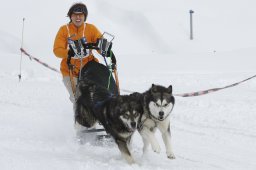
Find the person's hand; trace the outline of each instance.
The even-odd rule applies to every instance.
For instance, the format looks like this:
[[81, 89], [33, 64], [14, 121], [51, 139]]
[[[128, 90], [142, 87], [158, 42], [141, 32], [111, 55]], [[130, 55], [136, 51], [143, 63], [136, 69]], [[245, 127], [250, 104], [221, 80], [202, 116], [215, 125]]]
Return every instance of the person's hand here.
[[75, 55], [75, 53], [72, 47], [70, 49], [69, 47], [68, 53], [68, 57], [74, 57]]
[[116, 64], [113, 64], [112, 62], [111, 69], [114, 71], [116, 68]]
[[111, 51], [109, 55], [107, 56], [112, 58], [111, 59], [111, 60], [113, 64], [116, 64], [117, 60], [116, 62], [116, 58], [113, 52]]
[[83, 50], [84, 56], [86, 56], [88, 54], [86, 49], [85, 46]]
[[100, 38], [98, 39], [97, 40], [97, 44], [96, 42], [98, 49], [99, 47], [99, 53], [104, 57], [108, 57], [109, 54], [112, 47], [112, 42], [108, 42], [108, 40], [104, 38]]
[[111, 50], [110, 53], [108, 56], [109, 57], [111, 57], [112, 65], [112, 70], [115, 70], [116, 68], [116, 64], [117, 62], [114, 54]]

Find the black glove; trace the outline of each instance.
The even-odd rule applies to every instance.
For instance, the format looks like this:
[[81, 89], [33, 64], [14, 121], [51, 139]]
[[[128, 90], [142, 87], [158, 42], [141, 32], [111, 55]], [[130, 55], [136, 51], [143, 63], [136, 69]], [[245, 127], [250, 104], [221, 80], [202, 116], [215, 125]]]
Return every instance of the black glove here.
[[[110, 52], [107, 56], [107, 57], [111, 57], [111, 60], [113, 64], [116, 64], [116, 58], [113, 52], [111, 50]], [[112, 53], [112, 54], [111, 55], [111, 53]]]
[[75, 55], [75, 53], [72, 47], [70, 45], [68, 52], [68, 57], [74, 57]]
[[117, 63], [116, 58], [113, 52], [111, 51], [110, 51], [107, 56], [107, 57], [111, 57], [112, 65], [112, 67], [113, 71], [116, 67], [116, 61]]
[[[108, 49], [106, 57], [111, 57], [111, 56], [111, 52], [113, 56], [113, 53], [111, 49], [112, 49], [112, 42], [111, 42]], [[113, 58], [111, 58], [111, 59], [112, 59]]]
[[72, 70], [72, 66], [70, 60], [71, 62], [71, 57], [74, 57], [75, 54], [73, 48], [72, 49], [71, 45], [69, 45], [68, 55], [67, 60], [67, 64], [70, 70], [71, 68]]
[[110, 53], [112, 46], [112, 42], [108, 42], [108, 40], [104, 38], [98, 38], [96, 43], [101, 55], [104, 57], [108, 57]]

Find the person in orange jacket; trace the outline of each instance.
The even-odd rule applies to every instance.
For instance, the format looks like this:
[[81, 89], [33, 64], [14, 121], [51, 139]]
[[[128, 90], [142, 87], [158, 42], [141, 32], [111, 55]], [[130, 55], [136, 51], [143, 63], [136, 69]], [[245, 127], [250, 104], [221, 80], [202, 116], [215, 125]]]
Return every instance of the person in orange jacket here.
[[[72, 74], [74, 85], [78, 84], [77, 83], [77, 78], [79, 74], [81, 63], [80, 59], [74, 57], [75, 54], [73, 49], [69, 49], [68, 40], [69, 38], [73, 40], [78, 40], [84, 37], [87, 41], [87, 43], [96, 43], [98, 39], [102, 37], [101, 33], [93, 24], [85, 23], [86, 19], [87, 19], [88, 13], [86, 5], [82, 3], [74, 3], [70, 8], [67, 15], [70, 19], [70, 22], [68, 24], [61, 26], [56, 36], [54, 43], [53, 51], [56, 56], [57, 57], [62, 59], [60, 66], [60, 68], [63, 78], [63, 82], [69, 93], [71, 102], [74, 103], [75, 101], [75, 97], [73, 93], [71, 81], [69, 72], [69, 68], [67, 64], [67, 60], [68, 56], [71, 56], [71, 64], [75, 66]], [[82, 65], [84, 65], [90, 61], [94, 60], [98, 62], [98, 59], [93, 56], [91, 50], [87, 50], [87, 54], [82, 60]]]
[[[70, 40], [74, 41], [78, 40], [85, 39], [88, 44], [94, 43], [97, 47], [99, 40], [103, 38], [101, 33], [94, 25], [85, 22], [87, 18], [88, 14], [87, 8], [85, 4], [81, 3], [74, 3], [70, 8], [67, 15], [70, 19], [69, 23], [60, 27], [55, 38], [54, 44], [53, 51], [56, 56], [57, 57], [62, 59], [60, 66], [60, 68], [63, 78], [63, 82], [70, 95], [69, 99], [73, 104], [73, 108], [75, 112], [76, 104], [76, 95], [78, 95], [74, 88], [77, 83], [80, 70], [85, 65], [90, 61], [95, 60], [93, 61], [99, 62], [97, 58], [92, 55], [92, 50], [86, 49], [85, 55], [82, 59], [77, 57], [76, 56], [75, 51], [70, 46], [69, 42]], [[77, 122], [75, 122], [76, 134], [79, 142], [82, 142], [83, 138], [83, 130], [88, 129]], [[115, 57], [112, 51], [110, 46], [107, 52], [106, 56], [107, 57], [111, 57], [112, 63], [112, 68], [114, 68], [116, 63]], [[71, 56], [70, 64], [75, 67], [70, 71], [67, 61]], [[100, 54], [102, 49], [99, 48], [98, 51]]]

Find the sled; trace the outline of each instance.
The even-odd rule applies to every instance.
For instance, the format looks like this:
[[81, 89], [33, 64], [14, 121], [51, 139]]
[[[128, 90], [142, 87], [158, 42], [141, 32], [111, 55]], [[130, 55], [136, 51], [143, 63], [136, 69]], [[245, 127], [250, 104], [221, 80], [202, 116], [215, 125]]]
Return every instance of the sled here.
[[[100, 86], [108, 90], [111, 95], [116, 96], [118, 95], [118, 89], [116, 85], [116, 83], [114, 79], [111, 71], [104, 65], [93, 60], [89, 62], [81, 69], [81, 77], [79, 77], [79, 80], [88, 80], [92, 81], [99, 86]], [[94, 133], [103, 132], [106, 130], [102, 128], [95, 128], [97, 129], [84, 130], [83, 133]]]
[[[80, 71], [77, 85], [82, 80], [88, 80], [94, 82], [98, 86], [102, 88], [106, 88], [109, 93], [114, 96], [119, 95], [119, 88], [117, 75], [116, 70], [116, 66], [113, 67], [112, 64], [109, 65], [106, 60], [106, 57], [108, 50], [111, 50], [113, 37], [111, 41], [106, 40], [108, 39], [103, 38], [96, 43], [86, 43], [83, 37], [81, 40], [72, 41], [70, 38], [68, 42], [69, 44], [69, 48], [73, 49], [77, 57], [79, 57], [82, 63], [83, 56], [85, 56], [84, 49], [94, 49], [99, 51], [103, 57], [106, 64], [104, 65], [93, 60], [84, 65]], [[95, 141], [102, 144], [110, 142], [113, 142], [111, 136], [106, 133], [104, 128], [100, 127], [102, 128], [90, 129], [81, 131], [82, 141], [84, 137], [85, 138], [97, 139]], [[69, 67], [70, 71], [70, 79], [72, 86], [73, 93], [75, 94], [75, 89], [72, 74], [72, 66], [70, 62], [72, 56], [68, 56], [67, 63]], [[80, 142], [83, 143], [87, 140], [85, 139], [85, 141]], [[103, 33], [106, 34], [113, 36], [107, 33]], [[114, 72], [115, 80], [113, 74]], [[91, 139], [90, 143], [93, 141]]]
[[[88, 80], [93, 81], [96, 85], [106, 89], [112, 96], [118, 96], [118, 89], [114, 78], [111, 71], [110, 71], [108, 67], [104, 65], [93, 60], [89, 62], [81, 69], [81, 77], [79, 77], [79, 80]], [[90, 134], [94, 133], [98, 134], [96, 137], [97, 140], [107, 140], [109, 141], [111, 137], [107, 134], [106, 135], [105, 129], [101, 127], [102, 128], [100, 128], [85, 130], [81, 131], [85, 134]]]

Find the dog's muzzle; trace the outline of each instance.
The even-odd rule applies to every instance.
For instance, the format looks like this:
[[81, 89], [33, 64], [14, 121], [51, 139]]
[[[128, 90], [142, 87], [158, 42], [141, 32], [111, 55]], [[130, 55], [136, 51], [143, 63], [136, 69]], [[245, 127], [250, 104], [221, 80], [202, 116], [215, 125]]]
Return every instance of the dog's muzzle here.
[[130, 123], [131, 127], [128, 127], [127, 125], [127, 130], [130, 132], [134, 132], [137, 128], [137, 123], [136, 122], [132, 122]]
[[136, 122], [131, 122], [131, 127], [134, 129], [136, 129]]
[[163, 120], [164, 118], [164, 112], [162, 111], [159, 112], [159, 117], [158, 118], [159, 120]]

